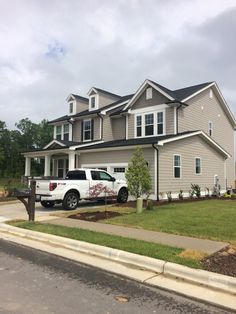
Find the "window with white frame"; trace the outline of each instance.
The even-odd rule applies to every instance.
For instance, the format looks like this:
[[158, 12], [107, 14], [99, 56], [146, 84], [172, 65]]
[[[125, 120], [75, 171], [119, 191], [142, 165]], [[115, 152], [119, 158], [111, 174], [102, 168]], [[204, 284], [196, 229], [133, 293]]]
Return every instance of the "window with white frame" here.
[[210, 120], [208, 123], [208, 132], [209, 136], [212, 136], [213, 134], [213, 124]]
[[165, 133], [165, 118], [164, 111], [157, 111], [159, 112], [144, 113], [136, 114], [135, 119], [135, 136], [138, 137], [143, 137], [157, 135], [164, 135]]
[[145, 114], [145, 136], [150, 136], [154, 134], [154, 114], [152, 113], [148, 114]]
[[142, 135], [142, 116], [136, 116], [136, 135], [137, 137], [141, 137]]
[[152, 87], [150, 87], [146, 89], [146, 100], [152, 99]]
[[70, 102], [69, 105], [69, 113], [72, 114], [73, 112], [73, 102]]
[[69, 124], [64, 124], [63, 131], [63, 138], [65, 141], [69, 141]]
[[96, 97], [95, 96], [91, 96], [91, 108], [94, 109], [96, 105]]
[[58, 126], [60, 125], [56, 126], [56, 138], [57, 140], [61, 140], [62, 132], [62, 126]]
[[163, 112], [158, 112], [157, 115], [157, 133], [158, 135], [162, 135], [163, 134], [164, 126]]
[[201, 170], [202, 167], [201, 162], [201, 158], [197, 157], [195, 159], [195, 174], [201, 174], [202, 168]]
[[91, 140], [91, 120], [84, 120], [83, 123], [83, 139], [84, 141], [89, 140]]
[[179, 155], [174, 155], [173, 165], [174, 169], [174, 178], [181, 178], [181, 156]]

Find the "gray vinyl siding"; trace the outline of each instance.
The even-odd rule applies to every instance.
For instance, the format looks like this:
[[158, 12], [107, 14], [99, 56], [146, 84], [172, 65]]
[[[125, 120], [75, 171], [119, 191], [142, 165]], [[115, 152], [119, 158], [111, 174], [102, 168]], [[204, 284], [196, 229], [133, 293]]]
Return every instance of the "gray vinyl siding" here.
[[[105, 151], [95, 152], [97, 153], [91, 152], [85, 152], [87, 153], [80, 152], [80, 156], [78, 156], [78, 163], [79, 161], [78, 167], [81, 167], [83, 165], [87, 165], [92, 164], [90, 165], [99, 164], [103, 164], [105, 165], [115, 163], [128, 163], [130, 160], [132, 156], [134, 150], [130, 149], [124, 150], [120, 149], [122, 150]], [[151, 193], [154, 193], [154, 152], [153, 148], [144, 148], [143, 151], [145, 160], [147, 161], [149, 166], [150, 172], [152, 179], [152, 188], [153, 186]]]
[[113, 139], [116, 140], [121, 139], [125, 139], [125, 134], [126, 132], [125, 127], [126, 129], [126, 124], [125, 117], [121, 117], [123, 118], [113, 118], [112, 121], [112, 131]]
[[99, 98], [99, 108], [101, 108], [114, 102], [118, 100], [120, 98], [116, 97], [113, 97], [99, 93], [98, 92]]
[[222, 107], [215, 93], [213, 92], [213, 96], [211, 99], [209, 96], [209, 89], [194, 97], [186, 102], [190, 105], [183, 109], [179, 110], [179, 132], [182, 132], [190, 130], [202, 130], [208, 134], [208, 123], [210, 120], [213, 124], [213, 133], [212, 138], [226, 150], [232, 157], [226, 161], [227, 176], [228, 186], [234, 185], [234, 132], [233, 128]]
[[[181, 188], [185, 192], [189, 191], [191, 183], [200, 185], [203, 192], [206, 186], [212, 190], [214, 182], [214, 176], [217, 174], [219, 178], [219, 182], [223, 190], [225, 188], [224, 165], [224, 157], [202, 139], [198, 135], [190, 138], [185, 139], [166, 144], [162, 147], [159, 148], [159, 188], [160, 192], [165, 192], [170, 191], [173, 193], [178, 193]], [[174, 154], [181, 155], [181, 161], [182, 165], [181, 170], [181, 178], [174, 178], [173, 159]], [[195, 174], [195, 157], [200, 157], [202, 161], [202, 175]]]
[[155, 106], [157, 105], [166, 103], [166, 102], [168, 99], [160, 93], [154, 89], [152, 89], [152, 99], [150, 99], [146, 100], [146, 90], [143, 92], [133, 105], [132, 108], [133, 109], [145, 108], [151, 106]]
[[134, 118], [135, 120], [135, 116], [134, 114], [130, 114], [128, 117], [128, 139], [134, 138], [135, 136], [134, 129], [135, 125]]
[[110, 117], [108, 116], [104, 116], [103, 121], [103, 140], [106, 141], [111, 141], [113, 140], [112, 129], [111, 125], [112, 121]]
[[80, 103], [80, 101], [76, 101], [76, 113], [79, 113], [83, 111], [88, 109], [89, 107], [88, 102], [86, 105], [86, 103], [81, 101]]
[[174, 113], [174, 108], [167, 108], [165, 109], [166, 115], [166, 132], [167, 136], [169, 134], [174, 134], [174, 117], [175, 111]]

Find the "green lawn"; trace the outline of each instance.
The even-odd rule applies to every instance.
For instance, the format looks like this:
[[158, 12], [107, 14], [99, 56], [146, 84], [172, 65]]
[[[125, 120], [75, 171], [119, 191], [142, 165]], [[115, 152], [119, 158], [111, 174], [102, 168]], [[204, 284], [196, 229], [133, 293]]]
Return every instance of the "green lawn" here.
[[172, 203], [156, 207], [154, 210], [146, 210], [141, 214], [132, 213], [104, 221], [105, 223], [116, 224], [151, 230], [160, 231], [176, 234], [216, 240], [229, 241], [236, 241], [236, 201], [228, 200], [208, 200], [204, 201], [183, 203]]
[[65, 237], [105, 246], [126, 251], [142, 255], [177, 263], [196, 268], [202, 268], [200, 261], [198, 259], [190, 258], [186, 258], [179, 256], [184, 250], [179, 248], [172, 247], [143, 241], [105, 234], [76, 228], [72, 228], [48, 224], [36, 223], [24, 222], [12, 222], [9, 224], [19, 227]]

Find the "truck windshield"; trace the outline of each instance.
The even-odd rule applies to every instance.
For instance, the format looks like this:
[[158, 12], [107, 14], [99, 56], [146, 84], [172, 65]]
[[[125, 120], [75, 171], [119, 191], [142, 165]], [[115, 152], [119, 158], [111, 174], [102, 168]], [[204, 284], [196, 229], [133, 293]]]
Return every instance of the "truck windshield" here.
[[81, 170], [72, 170], [74, 171], [69, 171], [66, 176], [65, 179], [72, 180], [86, 180], [86, 175], [85, 171]]

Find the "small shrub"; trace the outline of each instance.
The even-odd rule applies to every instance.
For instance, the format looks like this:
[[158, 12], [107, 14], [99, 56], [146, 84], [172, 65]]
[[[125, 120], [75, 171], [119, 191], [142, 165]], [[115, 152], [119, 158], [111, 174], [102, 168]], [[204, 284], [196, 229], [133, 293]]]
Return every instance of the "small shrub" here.
[[153, 210], [154, 208], [153, 201], [151, 200], [147, 200], [147, 203], [146, 210]]
[[191, 188], [188, 192], [189, 194], [189, 198], [192, 199], [193, 199], [194, 195], [194, 192]]
[[226, 198], [230, 199], [231, 197], [231, 195], [227, 193], [224, 193], [223, 197]]
[[169, 191], [166, 193], [167, 195], [168, 202], [171, 202], [172, 200], [172, 193], [173, 192]]
[[197, 184], [191, 184], [191, 188], [194, 194], [192, 195], [196, 195], [197, 198], [200, 198], [201, 196], [201, 189], [199, 185]]
[[179, 195], [178, 193], [179, 200], [183, 200], [184, 196], [183, 198], [183, 190], [180, 190]]
[[234, 199], [236, 199], [236, 194], [231, 194], [231, 198]]
[[205, 197], [209, 197], [210, 195], [210, 189], [207, 187], [205, 187]]

